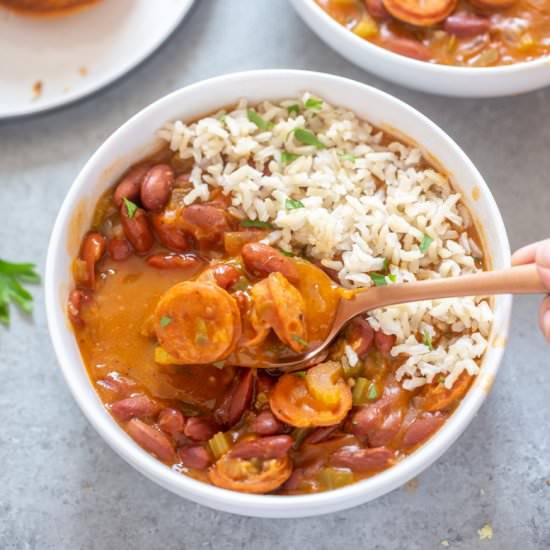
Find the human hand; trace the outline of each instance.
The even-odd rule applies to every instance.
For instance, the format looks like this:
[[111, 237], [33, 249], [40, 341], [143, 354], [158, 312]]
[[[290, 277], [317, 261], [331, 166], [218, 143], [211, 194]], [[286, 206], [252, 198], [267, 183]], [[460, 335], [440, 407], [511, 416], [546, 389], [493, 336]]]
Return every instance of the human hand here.
[[[514, 253], [512, 257], [512, 265], [518, 265], [530, 263], [536, 263], [541, 278], [548, 290], [550, 295], [550, 238], [549, 240], [542, 241], [525, 246]], [[541, 306], [539, 316], [539, 322], [542, 330], [546, 338], [550, 342], [550, 296], [546, 297]]]

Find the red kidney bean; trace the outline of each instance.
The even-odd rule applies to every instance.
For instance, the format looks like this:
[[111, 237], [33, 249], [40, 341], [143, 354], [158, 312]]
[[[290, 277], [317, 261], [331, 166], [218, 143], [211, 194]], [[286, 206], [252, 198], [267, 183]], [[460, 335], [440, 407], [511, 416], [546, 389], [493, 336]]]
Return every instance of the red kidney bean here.
[[162, 461], [171, 463], [176, 461], [176, 457], [172, 443], [165, 434], [160, 431], [136, 418], [134, 418], [127, 423], [127, 432], [139, 445], [147, 451], [155, 455]]
[[105, 389], [115, 393], [119, 397], [126, 397], [135, 391], [137, 385], [135, 381], [116, 372], [112, 372], [107, 374], [105, 378], [97, 381], [96, 384]]
[[368, 321], [362, 318], [357, 317], [350, 322], [351, 332], [351, 337], [354, 350], [357, 355], [362, 358], [367, 354], [374, 340], [374, 331]]
[[344, 448], [337, 451], [330, 457], [329, 461], [332, 466], [349, 468], [358, 472], [366, 472], [380, 470], [388, 467], [392, 463], [393, 453], [391, 450], [385, 447], [371, 448], [354, 450]]
[[396, 335], [388, 335], [380, 331], [375, 331], [374, 336], [374, 342], [377, 349], [382, 353], [389, 353], [395, 344], [396, 340]]
[[162, 215], [152, 215], [151, 219], [154, 229], [161, 243], [167, 248], [176, 252], [186, 252], [191, 246], [190, 239], [188, 235], [180, 228], [171, 223], [165, 223]]
[[199, 470], [204, 470], [212, 464], [212, 459], [207, 449], [201, 446], [191, 446], [185, 447], [179, 449], [178, 453], [181, 461], [186, 467]]
[[421, 43], [415, 40], [396, 36], [385, 36], [384, 44], [387, 48], [396, 53], [409, 57], [423, 61], [428, 61], [431, 57], [429, 49]]
[[175, 177], [174, 172], [170, 166], [165, 164], [159, 164], [151, 168], [147, 173], [142, 183], [140, 192], [141, 202], [144, 208], [151, 211], [159, 211], [163, 209], [169, 201], [174, 184]]
[[321, 427], [315, 428], [311, 433], [307, 435], [303, 441], [303, 444], [317, 444], [325, 441], [339, 428], [341, 424], [340, 423], [332, 426]]
[[157, 412], [159, 408], [158, 404], [146, 395], [139, 395], [137, 396], [129, 397], [116, 402], [111, 405], [111, 412], [117, 419], [122, 421], [137, 417], [141, 417], [152, 416]]
[[80, 327], [84, 325], [81, 315], [83, 306], [88, 303], [92, 301], [91, 295], [87, 292], [80, 289], [76, 289], [70, 292], [67, 307], [68, 315], [70, 319], [75, 325]]
[[361, 408], [358, 412], [353, 415], [351, 423], [351, 431], [354, 435], [361, 436], [365, 436], [380, 426], [383, 420], [383, 414], [381, 408], [375, 404], [371, 404]]
[[234, 381], [231, 388], [224, 398], [220, 406], [215, 414], [216, 420], [227, 427], [231, 427], [237, 423], [240, 419], [245, 410], [249, 407], [252, 397], [254, 386], [254, 377], [251, 369], [247, 368], [241, 368], [238, 376]]
[[440, 413], [430, 414], [426, 413], [412, 421], [406, 429], [403, 436], [402, 442], [405, 447], [409, 448], [417, 445], [425, 441], [439, 429], [448, 416]]
[[144, 210], [140, 208], [137, 208], [132, 217], [129, 217], [126, 205], [123, 204], [120, 209], [121, 222], [126, 236], [134, 248], [139, 253], [145, 253], [150, 250], [154, 243], [153, 236]]
[[123, 202], [123, 197], [133, 202], [137, 201], [140, 195], [141, 186], [145, 176], [149, 170], [150, 165], [146, 163], [144, 164], [140, 164], [130, 169], [122, 179], [116, 188], [113, 199], [116, 206], [120, 207]]
[[263, 411], [256, 417], [252, 426], [252, 430], [256, 433], [260, 435], [274, 435], [279, 433], [282, 431], [283, 427], [282, 423], [269, 411]]
[[375, 18], [380, 19], [387, 19], [392, 18], [390, 14], [387, 10], [384, 5], [383, 0], [364, 0], [364, 2], [370, 15]]
[[123, 261], [129, 258], [132, 253], [132, 247], [128, 240], [124, 238], [114, 238], [109, 241], [107, 248], [110, 256], [114, 261]]
[[451, 15], [443, 22], [443, 30], [451, 34], [461, 37], [471, 37], [486, 33], [490, 27], [490, 22], [489, 18], [476, 15], [476, 14], [464, 12], [459, 12]]
[[373, 447], [378, 447], [388, 445], [397, 435], [401, 429], [402, 421], [402, 415], [401, 411], [392, 411], [384, 420], [380, 426], [369, 433], [368, 436], [369, 445]]
[[160, 411], [158, 418], [158, 424], [161, 430], [171, 435], [175, 435], [183, 431], [185, 426], [185, 419], [183, 415], [179, 410], [172, 408], [165, 408]]
[[227, 264], [219, 264], [212, 268], [214, 277], [218, 285], [224, 289], [227, 290], [235, 284], [239, 280], [241, 276], [241, 272], [234, 266]]
[[185, 225], [189, 232], [192, 233], [197, 240], [218, 240], [223, 234], [223, 233], [230, 230], [224, 210], [208, 204], [194, 204], [183, 209], [181, 216], [181, 220]]
[[106, 248], [106, 240], [100, 233], [92, 232], [86, 236], [83, 242], [80, 257], [85, 262], [86, 270], [86, 284], [91, 288], [95, 288], [95, 265], [101, 258], [105, 252]]
[[198, 417], [191, 417], [186, 420], [184, 431], [184, 435], [190, 439], [197, 441], [207, 441], [220, 430], [219, 426], [211, 419]]
[[299, 282], [299, 274], [297, 269], [293, 262], [279, 251], [272, 247], [266, 244], [254, 242], [256, 243], [248, 243], [243, 246], [241, 252], [246, 268], [254, 275], [260, 277], [264, 277], [273, 272], [279, 272], [285, 276], [290, 282], [295, 283]]
[[202, 260], [194, 254], [171, 254], [167, 255], [157, 254], [148, 257], [145, 262], [150, 266], [157, 269], [190, 269], [197, 268], [202, 264]]
[[294, 443], [293, 438], [288, 435], [273, 435], [275, 436], [264, 437], [252, 440], [248, 440], [237, 443], [229, 452], [229, 457], [245, 459], [258, 458], [263, 460], [267, 460], [277, 458], [281, 458], [287, 455]]

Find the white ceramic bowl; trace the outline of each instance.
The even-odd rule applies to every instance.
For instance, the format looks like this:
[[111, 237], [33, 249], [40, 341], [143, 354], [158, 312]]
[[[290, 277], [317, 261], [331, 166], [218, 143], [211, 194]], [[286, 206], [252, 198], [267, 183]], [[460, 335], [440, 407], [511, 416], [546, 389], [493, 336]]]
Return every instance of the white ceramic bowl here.
[[295, 9], [310, 28], [325, 42], [351, 62], [372, 73], [399, 84], [430, 93], [453, 96], [468, 97], [492, 97], [512, 95], [539, 89], [550, 84], [550, 56], [531, 61], [506, 66], [482, 68], [459, 67], [428, 63], [397, 54], [362, 39], [339, 24], [312, 0], [290, 0]]
[[[487, 242], [487, 250], [496, 269], [508, 266], [510, 259], [507, 236], [499, 211], [483, 178], [458, 146], [437, 126], [414, 109], [387, 94], [357, 82], [330, 75], [302, 71], [274, 70], [237, 73], [197, 83], [166, 96], [137, 114], [108, 138], [87, 163], [75, 181], [61, 208], [50, 240], [45, 279], [47, 313], [50, 332], [59, 363], [75, 399], [88, 419], [110, 446], [131, 465], [155, 482], [179, 495], [210, 507], [239, 514], [266, 517], [297, 517], [315, 515], [349, 508], [389, 492], [424, 470], [450, 446], [468, 425], [487, 395], [503, 354], [502, 347], [491, 345], [486, 354], [480, 375], [460, 406], [439, 432], [426, 444], [394, 467], [371, 478], [331, 492], [302, 496], [249, 495], [229, 491], [205, 484], [175, 472], [155, 459], [131, 440], [106, 411], [89, 380], [64, 308], [72, 284], [71, 261], [77, 255], [79, 242], [89, 226], [95, 205], [99, 197], [131, 164], [140, 159], [153, 140], [156, 132], [166, 121], [177, 118], [190, 119], [236, 102], [242, 96], [254, 101], [295, 97], [308, 90], [334, 104], [345, 106], [382, 128], [397, 128], [436, 157], [463, 191], [466, 200], [482, 223]], [[512, 299], [503, 295], [495, 300], [495, 319], [491, 342], [502, 342], [507, 333]]]

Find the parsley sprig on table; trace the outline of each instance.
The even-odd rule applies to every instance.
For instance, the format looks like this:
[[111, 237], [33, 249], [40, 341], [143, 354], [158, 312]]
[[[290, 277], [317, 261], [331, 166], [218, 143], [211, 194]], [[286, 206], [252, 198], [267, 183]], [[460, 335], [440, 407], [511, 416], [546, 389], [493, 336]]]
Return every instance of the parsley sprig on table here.
[[32, 313], [32, 304], [33, 296], [22, 285], [22, 283], [30, 283], [35, 284], [40, 282], [40, 277], [35, 270], [35, 264], [29, 263], [13, 263], [0, 259], [0, 323], [9, 326], [10, 322], [10, 303], [15, 303], [24, 312], [28, 314]]

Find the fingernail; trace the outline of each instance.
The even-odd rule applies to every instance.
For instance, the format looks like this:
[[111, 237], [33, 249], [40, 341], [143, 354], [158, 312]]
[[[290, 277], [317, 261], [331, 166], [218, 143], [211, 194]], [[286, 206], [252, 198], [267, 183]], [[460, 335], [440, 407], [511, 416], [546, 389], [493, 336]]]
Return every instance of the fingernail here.
[[550, 239], [540, 244], [536, 254], [536, 260], [537, 264], [541, 267], [550, 269]]

